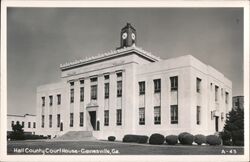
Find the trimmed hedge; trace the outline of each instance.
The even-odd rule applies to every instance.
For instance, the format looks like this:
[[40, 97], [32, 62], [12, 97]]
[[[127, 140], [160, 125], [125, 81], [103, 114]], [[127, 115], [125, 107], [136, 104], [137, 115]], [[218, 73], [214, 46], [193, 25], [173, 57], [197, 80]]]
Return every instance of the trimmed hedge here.
[[163, 144], [165, 140], [163, 135], [156, 133], [155, 133], [151, 135], [149, 139], [149, 144], [152, 144], [159, 145]]
[[221, 138], [217, 137], [219, 136], [212, 135], [208, 135], [206, 138], [206, 143], [210, 145], [220, 145], [221, 143]]
[[194, 136], [192, 134], [185, 132], [181, 133], [180, 133], [178, 137], [179, 140], [181, 144], [188, 145], [192, 145], [192, 144], [194, 140]]
[[108, 141], [115, 141], [116, 137], [114, 136], [109, 136], [108, 139]]
[[196, 136], [195, 134], [194, 141], [194, 142], [198, 144], [199, 145], [204, 144], [202, 143], [206, 143], [206, 136], [205, 136], [201, 134], [197, 134]]
[[124, 136], [122, 141], [124, 142], [128, 142], [143, 143], [147, 143], [148, 139], [148, 136], [142, 135], [135, 135], [129, 134]]
[[172, 145], [174, 145], [178, 143], [178, 136], [174, 135], [168, 135], [167, 137], [166, 135], [166, 140], [167, 144]]
[[183, 139], [184, 135], [189, 134], [188, 132], [183, 132], [178, 135], [178, 139], [180, 143], [183, 143]]

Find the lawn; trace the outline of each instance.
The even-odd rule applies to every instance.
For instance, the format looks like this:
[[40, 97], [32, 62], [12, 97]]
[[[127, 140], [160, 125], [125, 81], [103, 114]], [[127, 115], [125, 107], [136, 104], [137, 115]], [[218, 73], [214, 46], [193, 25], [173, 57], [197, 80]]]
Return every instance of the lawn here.
[[204, 145], [200, 146], [192, 145], [193, 146], [175, 145], [173, 146], [165, 144], [161, 145], [139, 144], [133, 143], [111, 142], [107, 141], [62, 141], [40, 140], [35, 140], [31, 141], [8, 141], [7, 149], [8, 155], [33, 154], [68, 155], [76, 154], [81, 155], [110, 155], [108, 154], [117, 155], [243, 155], [244, 151], [244, 147], [230, 146], [212, 146]]

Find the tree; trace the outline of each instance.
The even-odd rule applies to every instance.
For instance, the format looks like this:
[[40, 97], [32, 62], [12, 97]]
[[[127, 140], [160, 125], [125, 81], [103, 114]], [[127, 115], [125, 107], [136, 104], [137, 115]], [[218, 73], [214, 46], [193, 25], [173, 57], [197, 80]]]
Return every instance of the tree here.
[[24, 133], [23, 126], [18, 123], [12, 126], [12, 130], [13, 130], [10, 135], [10, 139], [15, 140], [23, 140], [24, 138]]
[[232, 144], [235, 145], [244, 145], [244, 110], [239, 108], [235, 109], [232, 109], [232, 111], [230, 111], [228, 116], [227, 117], [223, 132], [222, 131], [221, 135], [224, 143], [225, 142], [232, 141]]

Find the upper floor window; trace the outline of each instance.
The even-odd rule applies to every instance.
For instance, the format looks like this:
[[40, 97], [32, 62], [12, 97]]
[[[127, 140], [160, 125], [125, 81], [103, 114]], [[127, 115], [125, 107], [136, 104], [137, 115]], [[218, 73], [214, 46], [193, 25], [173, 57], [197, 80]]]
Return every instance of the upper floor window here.
[[98, 78], [97, 80], [97, 77], [93, 77], [95, 78], [90, 78], [90, 81], [93, 82], [97, 82]]
[[229, 93], [227, 92], [225, 92], [225, 103], [228, 104], [229, 98]]
[[91, 88], [91, 98], [92, 100], [96, 100], [97, 98], [97, 85], [92, 85]]
[[80, 101], [83, 102], [84, 100], [84, 87], [80, 87]]
[[121, 97], [122, 95], [122, 81], [117, 81], [117, 97]]
[[217, 103], [218, 99], [218, 93], [219, 87], [215, 85], [215, 100]]
[[117, 77], [117, 78], [122, 77], [122, 72], [118, 72], [120, 73], [116, 73]]
[[61, 95], [59, 94], [57, 94], [57, 105], [60, 105], [61, 103]]
[[175, 77], [170, 77], [171, 87], [171, 91], [177, 91], [178, 89], [178, 76], [173, 76]]
[[42, 97], [42, 106], [45, 106], [45, 97]]
[[72, 80], [70, 83], [70, 86], [74, 86], [74, 82]]
[[73, 103], [74, 101], [74, 89], [72, 89], [74, 88], [70, 89], [70, 103]]
[[104, 75], [104, 79], [107, 80], [109, 79], [109, 75]]
[[161, 92], [161, 80], [159, 79], [155, 79], [154, 82], [154, 91], [155, 93], [160, 92]]
[[201, 79], [200, 78], [196, 78], [196, 92], [199, 93], [201, 92]]
[[161, 124], [161, 107], [159, 106], [155, 106], [154, 109], [154, 124]]
[[177, 124], [178, 122], [178, 105], [171, 105], [171, 124]]
[[84, 80], [80, 80], [80, 83], [81, 85], [84, 84]]
[[53, 96], [49, 96], [49, 102], [50, 100], [49, 105], [52, 106], [53, 104]]
[[145, 82], [143, 81], [141, 82], [139, 82], [139, 95], [141, 95], [145, 94]]
[[109, 83], [105, 83], [105, 88], [104, 86], [105, 90], [105, 98], [109, 98]]

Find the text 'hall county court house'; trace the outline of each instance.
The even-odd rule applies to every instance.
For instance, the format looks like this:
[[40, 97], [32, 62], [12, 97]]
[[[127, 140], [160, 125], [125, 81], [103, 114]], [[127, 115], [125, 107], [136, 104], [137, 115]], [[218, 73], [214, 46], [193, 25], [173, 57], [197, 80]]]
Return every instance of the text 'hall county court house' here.
[[114, 50], [104, 54], [60, 65], [61, 73], [61, 82], [39, 86], [37, 89], [37, 130], [36, 134], [49, 135], [52, 137], [59, 136], [71, 131], [91, 131], [96, 138], [101, 139], [107, 139], [107, 137], [113, 135], [119, 140], [126, 134], [150, 135], [153, 133], [160, 133], [165, 135], [174, 134], [176, 135], [184, 131], [192, 133], [211, 134], [222, 130], [226, 119], [226, 115], [231, 109], [232, 82], [221, 73], [190, 55], [163, 60], [136, 46], [137, 39], [136, 30], [129, 22], [121, 31], [120, 38], [120, 47]]

